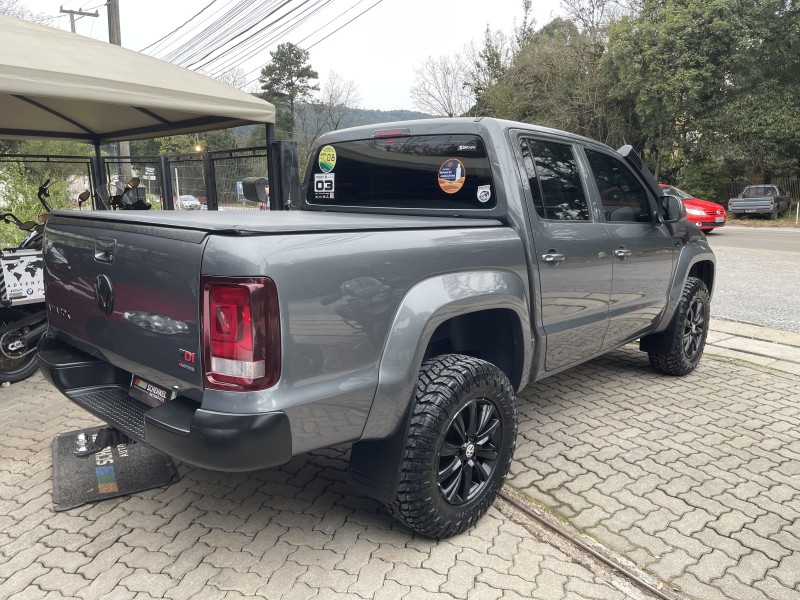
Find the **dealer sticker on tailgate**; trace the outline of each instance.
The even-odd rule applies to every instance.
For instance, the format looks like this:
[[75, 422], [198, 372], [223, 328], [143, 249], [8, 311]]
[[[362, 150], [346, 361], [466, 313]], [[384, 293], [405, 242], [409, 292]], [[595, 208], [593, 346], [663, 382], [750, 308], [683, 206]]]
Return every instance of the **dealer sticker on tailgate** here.
[[157, 406], [175, 397], [175, 392], [148, 381], [136, 375], [133, 375], [129, 392], [130, 396], [151, 406]]

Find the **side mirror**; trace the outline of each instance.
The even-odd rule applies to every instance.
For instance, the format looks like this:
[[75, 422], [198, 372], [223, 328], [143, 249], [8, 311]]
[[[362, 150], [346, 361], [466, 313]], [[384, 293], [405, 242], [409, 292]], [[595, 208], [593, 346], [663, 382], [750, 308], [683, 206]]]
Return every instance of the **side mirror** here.
[[247, 177], [242, 180], [242, 189], [244, 197], [248, 200], [258, 202], [268, 202], [268, 191], [269, 183], [267, 178], [263, 177]]
[[20, 229], [25, 231], [29, 231], [33, 229], [37, 226], [37, 223], [33, 221], [29, 220], [22, 222], [19, 226]]
[[126, 184], [126, 188], [134, 189], [139, 187], [140, 183], [140, 178], [136, 177], [134, 177]]
[[662, 223], [676, 223], [687, 218], [687, 212], [685, 206], [681, 200], [673, 196], [666, 195], [660, 197], [658, 201]]

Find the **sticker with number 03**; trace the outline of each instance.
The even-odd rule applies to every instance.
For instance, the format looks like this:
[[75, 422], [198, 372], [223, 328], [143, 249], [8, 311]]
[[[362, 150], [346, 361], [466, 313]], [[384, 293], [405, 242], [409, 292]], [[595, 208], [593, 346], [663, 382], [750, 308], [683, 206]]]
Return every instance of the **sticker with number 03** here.
[[316, 198], [330, 199], [334, 198], [335, 184], [335, 175], [332, 173], [324, 173], [320, 174], [315, 174], [314, 181], [314, 192]]

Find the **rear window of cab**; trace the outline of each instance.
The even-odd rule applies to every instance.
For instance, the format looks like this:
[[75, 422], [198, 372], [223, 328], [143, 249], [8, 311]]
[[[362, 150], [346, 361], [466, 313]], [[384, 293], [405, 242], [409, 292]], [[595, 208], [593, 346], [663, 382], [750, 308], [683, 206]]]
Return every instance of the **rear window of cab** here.
[[491, 170], [484, 143], [475, 135], [448, 134], [441, 135], [384, 137], [333, 143], [319, 147], [311, 158], [310, 169], [305, 196], [310, 205], [332, 206], [452, 210], [456, 209], [487, 210], [496, 207], [496, 194], [491, 176]]

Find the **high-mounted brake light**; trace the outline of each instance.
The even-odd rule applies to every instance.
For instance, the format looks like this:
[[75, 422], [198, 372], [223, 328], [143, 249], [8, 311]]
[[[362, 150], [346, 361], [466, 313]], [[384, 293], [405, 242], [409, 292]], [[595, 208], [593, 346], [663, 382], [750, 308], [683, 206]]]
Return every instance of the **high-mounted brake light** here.
[[382, 138], [391, 137], [406, 136], [410, 135], [410, 130], [403, 128], [397, 128], [395, 129], [377, 130], [373, 132], [373, 138]]
[[266, 389], [274, 385], [280, 376], [280, 329], [277, 294], [274, 282], [268, 278], [242, 278], [206, 276], [201, 279], [203, 294], [203, 363], [205, 387], [224, 390], [246, 391]]

